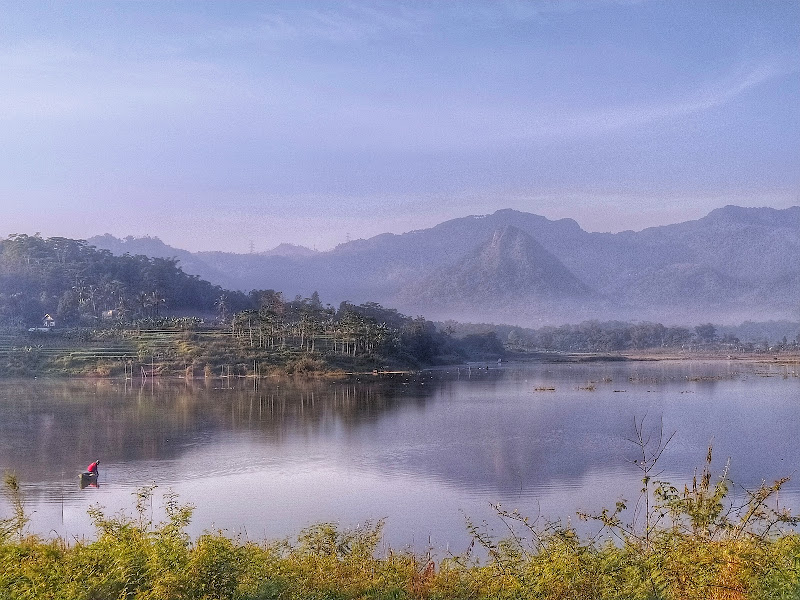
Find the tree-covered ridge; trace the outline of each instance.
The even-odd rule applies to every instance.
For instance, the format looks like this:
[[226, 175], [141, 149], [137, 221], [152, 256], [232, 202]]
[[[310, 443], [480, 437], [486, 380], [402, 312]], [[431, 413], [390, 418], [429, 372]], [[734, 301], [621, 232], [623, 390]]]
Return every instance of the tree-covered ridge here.
[[[231, 320], [231, 333], [249, 352], [262, 357], [264, 353], [290, 350], [336, 362], [337, 357], [348, 357], [373, 361], [377, 367], [387, 364], [415, 367], [475, 358], [498, 357], [505, 353], [503, 346], [493, 333], [469, 336], [467, 340], [456, 339], [448, 331], [441, 331], [431, 322], [421, 317], [410, 317], [374, 302], [369, 302], [358, 305], [343, 301], [337, 310], [330, 305], [323, 305], [316, 292], [309, 298], [298, 297], [291, 301], [284, 301], [280, 292], [253, 290], [248, 297], [259, 307], [236, 313]], [[479, 337], [484, 343], [479, 347], [469, 341]]]
[[231, 310], [241, 310], [248, 305], [248, 298], [240, 292], [226, 292], [220, 287], [184, 272], [174, 258], [152, 258], [140, 255], [115, 256], [109, 251], [96, 248], [84, 241], [58, 237], [44, 238], [38, 235], [14, 234], [0, 241], [0, 324], [16, 326], [37, 326], [45, 314], [50, 314], [62, 324], [71, 325], [97, 320], [105, 313], [124, 320], [161, 315], [165, 312], [211, 313], [216, 310], [215, 303], [224, 294]]
[[590, 320], [578, 323], [532, 329], [509, 325], [461, 323], [454, 321], [439, 323], [440, 327], [460, 338], [492, 332], [511, 350], [579, 353], [630, 352], [659, 349], [682, 350], [701, 350], [720, 353], [769, 351], [778, 350], [796, 351], [800, 345], [800, 323], [789, 321], [772, 321], [759, 323], [748, 321], [737, 326], [717, 325], [706, 323], [693, 326], [669, 325], [647, 321], [639, 322], [603, 321]]
[[[502, 355], [503, 347], [493, 334], [478, 336], [480, 344], [460, 342], [421, 317], [412, 318], [376, 303], [324, 305], [315, 291], [310, 297], [285, 300], [280, 292], [272, 290], [229, 291], [182, 271], [176, 259], [125, 254], [119, 257], [81, 241], [64, 238], [43, 238], [38, 235], [12, 235], [0, 242], [0, 326], [7, 328], [0, 343], [0, 375], [70, 374], [111, 375], [142, 369], [154, 374], [201, 374], [225, 369], [225, 373], [243, 376], [260, 376], [266, 373], [372, 369], [389, 366], [405, 368]], [[35, 330], [42, 326], [45, 313], [54, 317], [58, 326], [44, 335]]]

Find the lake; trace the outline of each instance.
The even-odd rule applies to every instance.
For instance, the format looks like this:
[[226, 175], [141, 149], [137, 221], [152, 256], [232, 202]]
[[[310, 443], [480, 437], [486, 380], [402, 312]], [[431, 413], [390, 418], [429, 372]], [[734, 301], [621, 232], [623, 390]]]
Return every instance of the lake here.
[[[622, 498], [637, 500], [641, 476], [635, 465], [634, 420], [642, 420], [647, 433], [674, 434], [659, 463], [660, 478], [683, 484], [702, 467], [708, 445], [713, 442], [715, 474], [729, 461], [735, 494], [784, 476], [796, 476], [800, 458], [800, 380], [797, 367], [729, 361], [705, 362], [660, 361], [454, 367], [417, 374], [347, 381], [235, 380], [0, 380], [0, 470], [16, 472], [20, 478], [33, 532], [70, 538], [94, 535], [87, 508], [99, 504], [109, 511], [132, 510], [135, 490], [154, 482], [157, 486], [153, 514], [158, 518], [161, 493], [171, 490], [196, 507], [189, 531], [195, 535], [207, 529], [221, 529], [253, 539], [292, 537], [309, 524], [332, 521], [348, 527], [386, 517], [385, 543], [395, 548], [463, 552], [470, 541], [464, 520], [485, 521], [500, 534], [503, 526], [493, 519], [493, 502], [528, 515], [575, 521], [575, 511], [598, 511]], [[95, 458], [101, 459], [99, 487], [78, 488], [78, 474]], [[788, 482], [779, 499], [794, 510], [800, 508], [800, 480]], [[0, 516], [8, 516], [8, 502], [0, 501]]]

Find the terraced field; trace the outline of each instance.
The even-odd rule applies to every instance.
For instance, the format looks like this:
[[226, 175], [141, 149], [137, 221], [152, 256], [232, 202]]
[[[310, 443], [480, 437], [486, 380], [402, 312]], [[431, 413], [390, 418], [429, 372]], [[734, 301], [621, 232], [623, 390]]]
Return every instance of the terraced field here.
[[106, 331], [90, 332], [86, 330], [79, 332], [24, 332], [0, 334], [0, 374], [9, 375], [56, 374], [84, 374], [107, 375], [117, 373], [137, 372], [145, 367], [149, 373], [172, 372], [185, 369], [201, 354], [204, 347], [231, 337], [223, 331], [216, 330], [189, 332], [179, 330], [132, 330], [110, 333]]

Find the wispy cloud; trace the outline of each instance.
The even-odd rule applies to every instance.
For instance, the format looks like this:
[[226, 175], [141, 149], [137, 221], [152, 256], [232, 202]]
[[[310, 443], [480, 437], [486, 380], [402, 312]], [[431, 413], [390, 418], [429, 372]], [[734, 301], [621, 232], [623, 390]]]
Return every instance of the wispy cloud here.
[[458, 27], [490, 29], [516, 22], [536, 21], [548, 15], [570, 13], [616, 5], [631, 6], [654, 0], [500, 0], [489, 3], [483, 1], [434, 3], [418, 2], [384, 1], [371, 2], [343, 2], [332, 4], [313, 4], [309, 6], [285, 8], [281, 6], [267, 5], [252, 32], [267, 39], [300, 41], [315, 39], [333, 43], [348, 43], [381, 39], [389, 35], [438, 35], [443, 28]]
[[[689, 89], [671, 99], [585, 110], [541, 105], [541, 99], [505, 98], [497, 102], [461, 94], [458, 90], [442, 90], [437, 87], [406, 90], [401, 97], [381, 96], [342, 88], [333, 97], [301, 81], [283, 81], [266, 72], [251, 76], [228, 71], [220, 64], [172, 56], [158, 56], [142, 60], [123, 56], [106, 57], [51, 43], [22, 45], [0, 52], [0, 79], [6, 86], [0, 101], [0, 120], [96, 116], [133, 117], [150, 114], [148, 119], [171, 114], [201, 115], [222, 114], [232, 128], [242, 127], [243, 115], [253, 116], [248, 131], [267, 139], [285, 125], [283, 139], [297, 144], [378, 146], [384, 149], [439, 149], [468, 148], [523, 140], [564, 141], [645, 126], [657, 122], [703, 113], [732, 102], [751, 90], [800, 70], [798, 63], [776, 59], [756, 66], [742, 67], [706, 86]], [[375, 34], [382, 27], [415, 27], [420, 19], [399, 12], [389, 15], [371, 5], [358, 8], [363, 18], [355, 29], [334, 16], [318, 14], [306, 17], [332, 39]], [[362, 23], [373, 23], [373, 31]]]
[[[544, 106], [536, 98], [521, 103], [512, 101], [494, 103], [466, 97], [438, 98], [419, 96], [417, 103], [405, 102], [377, 103], [368, 99], [354, 98], [352, 103], [344, 103], [326, 108], [326, 114], [336, 131], [364, 133], [358, 139], [370, 141], [360, 143], [380, 145], [384, 149], [448, 150], [503, 146], [517, 142], [556, 142], [573, 143], [578, 139], [634, 130], [655, 124], [702, 114], [736, 101], [746, 93], [772, 81], [798, 72], [800, 67], [772, 61], [722, 78], [705, 86], [687, 90], [671, 99], [624, 105], [608, 105], [589, 110], [577, 108]], [[325, 136], [324, 127], [318, 132], [321, 138]]]
[[539, 112], [532, 110], [533, 118], [528, 118], [518, 114], [523, 137], [571, 137], [601, 134], [623, 129], [639, 127], [660, 121], [702, 113], [732, 102], [750, 90], [773, 80], [800, 72], [800, 65], [787, 63], [783, 61], [773, 61], [745, 70], [741, 69], [734, 75], [727, 76], [702, 88], [688, 91], [681, 96], [668, 101], [605, 108], [589, 112], [551, 114], [544, 116]]
[[588, 10], [595, 10], [613, 6], [633, 6], [654, 0], [501, 0], [494, 2], [455, 2], [449, 3], [443, 7], [443, 12], [450, 18], [454, 17], [470, 21], [476, 24], [488, 25], [512, 21], [525, 21], [538, 20], [549, 15], [575, 13]]
[[411, 7], [398, 3], [366, 3], [344, 2], [333, 5], [299, 6], [288, 8], [273, 6], [264, 11], [257, 19], [253, 27], [248, 27], [249, 35], [241, 31], [235, 32], [234, 38], [242, 40], [242, 34], [268, 40], [305, 42], [312, 39], [333, 43], [350, 43], [381, 39], [388, 35], [400, 34], [407, 35], [420, 32], [425, 24], [430, 21], [430, 12], [426, 9]]

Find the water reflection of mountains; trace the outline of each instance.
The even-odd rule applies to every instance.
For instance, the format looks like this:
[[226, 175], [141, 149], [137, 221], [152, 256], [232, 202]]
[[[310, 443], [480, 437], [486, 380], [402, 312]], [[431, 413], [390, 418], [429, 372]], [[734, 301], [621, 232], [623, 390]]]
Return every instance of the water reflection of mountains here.
[[[679, 430], [665, 459], [687, 475], [700, 463], [713, 436], [720, 462], [733, 455], [733, 469], [756, 481], [790, 474], [800, 459], [800, 452], [787, 428], [798, 421], [800, 409], [761, 387], [754, 377], [742, 384], [759, 402], [728, 395], [740, 372], [684, 366], [677, 370], [656, 365], [578, 365], [571, 367], [561, 365], [537, 368], [535, 384], [530, 371], [479, 370], [429, 373], [415, 377], [362, 381], [288, 380], [238, 381], [236, 390], [217, 380], [183, 382], [165, 380], [123, 385], [121, 381], [72, 381], [0, 382], [0, 469], [9, 468], [24, 474], [25, 481], [56, 481], [62, 473], [82, 470], [87, 462], [101, 456], [105, 463], [176, 460], [199, 447], [239, 438], [277, 448], [301, 437], [357, 447], [350, 457], [369, 470], [433, 477], [455, 485], [506, 492], [551, 485], [568, 485], [592, 473], [635, 468], [626, 462], [636, 450], [626, 439], [632, 437], [632, 416], [650, 414], [651, 426], [663, 415], [670, 430]], [[782, 386], [790, 396], [797, 385]], [[586, 390], [595, 381], [598, 391]], [[559, 393], [546, 391], [552, 385]]]
[[236, 387], [217, 380], [129, 382], [113, 381], [33, 381], [0, 383], [0, 468], [24, 471], [28, 480], [57, 478], [63, 465], [75, 465], [76, 472], [83, 468], [82, 464], [102, 454], [105, 462], [172, 459], [199, 443], [211, 443], [217, 433], [229, 431], [250, 431], [262, 434], [265, 441], [279, 444], [283, 438], [299, 433], [312, 434], [334, 420], [345, 428], [355, 428], [378, 419], [399, 404], [410, 405], [425, 401], [432, 391], [418, 380], [390, 379], [371, 382], [331, 382], [319, 380], [268, 382], [241, 381]]

